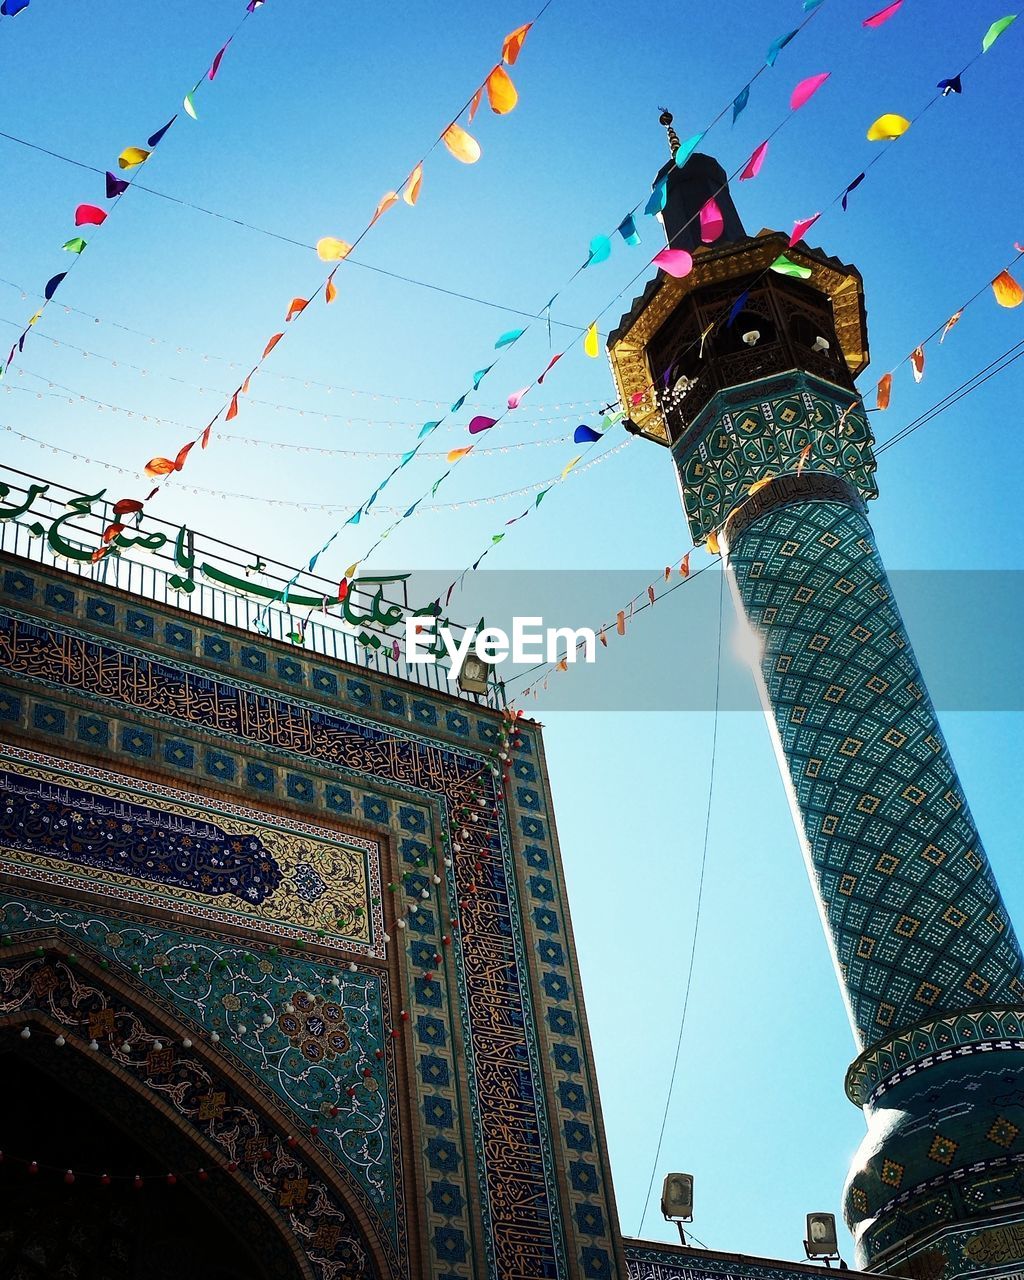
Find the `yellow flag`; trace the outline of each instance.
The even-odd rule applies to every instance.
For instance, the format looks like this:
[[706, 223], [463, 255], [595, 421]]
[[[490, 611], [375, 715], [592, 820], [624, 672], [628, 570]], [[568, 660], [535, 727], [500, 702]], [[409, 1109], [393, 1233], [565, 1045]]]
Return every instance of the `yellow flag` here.
[[473, 450], [474, 446], [468, 446], [454, 449], [448, 452], [447, 457], [447, 461], [449, 464], [457, 462], [467, 455]]
[[403, 198], [408, 205], [413, 206], [417, 203], [422, 185], [423, 169], [422, 164], [417, 164], [406, 183], [403, 192]]
[[144, 162], [150, 155], [150, 151], [137, 147], [129, 147], [122, 151], [118, 159], [118, 164], [121, 169], [125, 170], [136, 167]]
[[495, 66], [488, 76], [485, 83], [489, 104], [494, 113], [503, 114], [510, 112], [515, 106], [518, 100], [518, 93], [503, 66], [499, 65]]
[[867, 132], [867, 139], [872, 141], [885, 140], [893, 140], [903, 135], [910, 128], [910, 122], [899, 114], [887, 113], [876, 119]]
[[597, 327], [596, 322], [588, 327], [584, 340], [584, 351], [586, 355], [592, 358], [597, 358], [599, 349]]
[[564, 479], [573, 468], [580, 462], [582, 455], [578, 455], [566, 465], [561, 474], [561, 478]]
[[472, 164], [479, 160], [482, 153], [479, 143], [467, 132], [454, 122], [443, 132], [442, 139], [449, 152], [457, 159], [466, 164]]
[[351, 251], [351, 245], [334, 237], [327, 236], [318, 240], [316, 247], [319, 258], [323, 261], [343, 260]]

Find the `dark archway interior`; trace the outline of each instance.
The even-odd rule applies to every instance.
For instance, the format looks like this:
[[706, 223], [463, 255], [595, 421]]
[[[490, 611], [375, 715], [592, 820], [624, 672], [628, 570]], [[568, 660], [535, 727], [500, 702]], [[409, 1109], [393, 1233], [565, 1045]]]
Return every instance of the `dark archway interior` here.
[[[207, 1183], [197, 1179], [197, 1169], [213, 1163], [162, 1114], [110, 1074], [70, 1047], [55, 1048], [50, 1037], [38, 1031], [26, 1042], [12, 1028], [0, 1033], [0, 1238], [0, 1280], [293, 1280], [301, 1275], [278, 1233], [249, 1197], [221, 1170], [213, 1170]], [[166, 1183], [167, 1172], [181, 1170], [174, 1185]], [[76, 1173], [73, 1185], [63, 1180], [67, 1167]], [[29, 1174], [26, 1161], [38, 1161], [39, 1172]], [[139, 1173], [145, 1185], [135, 1189], [132, 1178]], [[104, 1186], [97, 1175], [109, 1173], [111, 1184]]]

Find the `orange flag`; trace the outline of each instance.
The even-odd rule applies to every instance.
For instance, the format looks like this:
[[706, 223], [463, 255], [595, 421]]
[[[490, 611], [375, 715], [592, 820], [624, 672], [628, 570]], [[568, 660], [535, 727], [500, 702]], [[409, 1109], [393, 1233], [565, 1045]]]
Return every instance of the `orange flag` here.
[[720, 547], [716, 531], [712, 531], [708, 537], [705, 544], [707, 551], [711, 554], [716, 555], [720, 554]]
[[802, 449], [798, 459], [796, 474], [800, 476], [810, 456], [812, 449], [812, 445], [809, 441]]
[[652, 605], [654, 604], [656, 599], [654, 585], [648, 585], [647, 592], [649, 600]]
[[479, 143], [454, 121], [443, 133], [442, 140], [451, 154], [463, 163], [470, 164], [477, 162], [482, 154]]
[[617, 615], [616, 622], [616, 630], [618, 635], [623, 636], [625, 633], [625, 612], [620, 610]]
[[671, 575], [671, 567], [667, 566], [664, 570], [664, 580], [668, 581]]
[[690, 571], [689, 560], [690, 562], [690, 553], [687, 553], [680, 564], [679, 570], [680, 576], [685, 579], [689, 577]]
[[337, 288], [334, 283], [333, 274], [326, 280], [325, 291], [325, 300], [328, 305], [332, 303], [337, 297]]
[[513, 83], [504, 68], [500, 64], [495, 66], [488, 76], [485, 83], [489, 104], [493, 112], [497, 114], [505, 114], [513, 110], [518, 100], [518, 94]]
[[172, 473], [175, 469], [173, 460], [163, 457], [154, 457], [145, 466], [144, 470], [146, 475], [150, 478], [154, 478]]
[[473, 450], [474, 446], [469, 446], [453, 449], [447, 453], [447, 463], [454, 463], [460, 460], [467, 455]]
[[246, 376], [241, 388], [241, 393], [246, 396], [249, 392], [249, 389], [252, 373]]
[[947, 321], [940, 337], [940, 345], [943, 343], [945, 338], [950, 331], [959, 321], [964, 310], [961, 308], [954, 313]]
[[417, 164], [407, 181], [403, 191], [403, 198], [409, 206], [413, 206], [417, 203], [422, 185], [423, 169], [422, 164]]
[[274, 348], [284, 335], [283, 332], [273, 335], [266, 345], [263, 353], [261, 359], [265, 359]]
[[568, 663], [567, 658], [563, 658], [557, 665], [557, 671], [563, 672], [567, 670]]
[[1004, 270], [991, 282], [995, 298], [998, 304], [1007, 308], [1016, 308], [1024, 299], [1024, 291], [1021, 286], [1008, 271]]
[[468, 121], [472, 123], [481, 102], [484, 89], [482, 85], [474, 95], [469, 106]]
[[225, 421], [230, 421], [237, 417], [238, 411], [238, 397], [239, 393], [237, 390], [233, 395], [225, 417]]
[[294, 297], [291, 302], [286, 315], [286, 322], [290, 321], [294, 316], [302, 311], [308, 305], [308, 299], [304, 299], [300, 297]]
[[891, 373], [887, 373], [882, 376], [877, 386], [876, 399], [876, 406], [879, 411], [884, 411], [889, 407], [893, 377]]
[[602, 646], [607, 647], [607, 639], [604, 627], [602, 627], [599, 634], [599, 639]]
[[916, 383], [920, 383], [924, 375], [925, 359], [925, 354], [923, 346], [919, 345], [911, 354], [910, 358], [914, 379]]
[[212, 428], [212, 425], [208, 425], [204, 430], [200, 438], [201, 449], [205, 450], [208, 445]]
[[516, 62], [527, 35], [533, 24], [532, 22], [523, 25], [507, 35], [503, 43], [502, 54], [503, 61], [508, 65], [512, 65]]
[[393, 191], [388, 191], [381, 197], [371, 221], [371, 225], [377, 221], [380, 216], [395, 204], [398, 200], [398, 194]]

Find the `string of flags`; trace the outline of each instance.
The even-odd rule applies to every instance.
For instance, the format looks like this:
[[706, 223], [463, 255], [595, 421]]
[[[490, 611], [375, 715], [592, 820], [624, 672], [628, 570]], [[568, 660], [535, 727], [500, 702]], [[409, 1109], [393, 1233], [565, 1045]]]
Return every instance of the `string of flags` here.
[[[438, 424], [426, 423], [416, 443], [343, 525], [334, 531], [308, 561], [307, 570], [312, 571], [320, 556], [330, 547], [346, 525], [357, 524], [375, 503], [381, 490], [417, 453], [423, 440]], [[543, 371], [534, 381], [509, 396], [506, 410], [494, 418], [479, 414], [472, 419], [467, 430], [474, 436], [493, 429], [511, 412], [517, 409], [528, 392], [542, 381], [569, 350], [569, 346], [549, 359]], [[367, 552], [347, 567], [339, 586], [339, 593], [345, 592], [360, 566], [364, 564], [404, 519], [410, 518], [427, 495], [427, 490], [378, 536]], [[650, 262], [674, 276], [686, 276], [692, 269], [692, 257], [688, 252], [670, 247], [658, 252]], [[828, 71], [801, 80], [790, 95], [790, 112], [802, 108], [830, 77]], [[700, 211], [702, 234], [709, 244], [720, 236], [725, 225], [713, 197]], [[591, 241], [589, 257], [569, 280], [589, 266], [607, 260], [611, 251], [611, 237], [596, 237]], [[453, 450], [446, 456], [450, 467], [434, 481], [429, 492], [432, 497], [454, 468], [474, 451], [474, 444]], [[646, 215], [660, 214], [668, 198], [665, 179], [657, 185], [645, 207]], [[626, 244], [640, 243], [635, 223], [636, 206], [617, 228]], [[582, 343], [585, 355], [595, 359], [599, 352], [596, 318], [587, 328]], [[756, 149], [743, 171], [748, 176], [757, 176], [767, 152], [767, 140]], [[530, 326], [503, 333], [493, 345], [500, 352], [518, 342]], [[448, 589], [449, 600], [455, 587], [506, 535], [500, 530], [470, 568], [462, 573]], [[676, 165], [684, 164], [703, 137], [703, 133], [676, 148]], [[783, 256], [772, 265], [777, 270], [790, 274], [810, 274]], [[494, 367], [496, 361], [473, 375], [473, 391]], [[468, 391], [452, 404], [451, 413], [463, 407]], [[298, 571], [285, 589], [285, 597], [300, 575]], [[569, 463], [563, 477], [579, 462], [578, 456]], [[544, 310], [548, 312], [559, 294], [554, 294]], [[266, 609], [256, 624], [265, 626]], [[528, 510], [508, 523], [514, 523], [529, 514]], [[663, 123], [671, 124], [671, 115], [663, 114]], [[796, 34], [795, 30], [780, 46], [780, 50]], [[535, 510], [544, 496], [540, 494], [531, 510]]]
[[[512, 412], [519, 408], [526, 395], [543, 381], [571, 349], [575, 342], [548, 359], [544, 368], [533, 381], [509, 395], [506, 409], [496, 416], [475, 415], [469, 423], [468, 434], [477, 436], [498, 426]], [[601, 235], [591, 240], [587, 257], [542, 309], [542, 315], [549, 315], [554, 303], [583, 270], [607, 260], [612, 253], [612, 235]], [[380, 492], [417, 453], [423, 439], [435, 429], [442, 419], [422, 427], [417, 443], [374, 489], [367, 499], [345, 524], [357, 524], [374, 504]], [[685, 276], [692, 268], [692, 257], [687, 251], [669, 248], [657, 252], [650, 263], [675, 276]], [[402, 518], [409, 518], [428, 494], [433, 496], [455, 466], [472, 453], [476, 445], [470, 444], [449, 452], [447, 459], [449, 466], [409, 508]], [[793, 110], [803, 106], [828, 78], [829, 72], [803, 80], [793, 92]], [[638, 202], [620, 222], [615, 232], [629, 245], [639, 244], [641, 239], [635, 222], [642, 203]], [[713, 199], [701, 213], [703, 229], [711, 242], [722, 234], [724, 223]], [[356, 571], [390, 535], [401, 521], [395, 521], [384, 530], [368, 550], [348, 567], [342, 580], [346, 585]], [[676, 165], [681, 167], [710, 129], [725, 114], [726, 108], [700, 133], [678, 147], [675, 154]], [[644, 215], [657, 216], [667, 203], [667, 182], [663, 180], [644, 204]], [[596, 319], [587, 326], [582, 339], [583, 352], [591, 359], [599, 356], [599, 336]], [[502, 333], [494, 343], [495, 351], [502, 353], [520, 341], [531, 324]], [[457, 412], [501, 358], [473, 374], [473, 386], [454, 401], [449, 412]], [[342, 532], [337, 528], [309, 560], [309, 570]], [[773, 65], [779, 51], [795, 37], [801, 28], [797, 28], [782, 39], [768, 65]], [[762, 144], [758, 170], [768, 145]], [[565, 473], [578, 463], [578, 458], [569, 463]], [[500, 532], [491, 542], [500, 541], [505, 535]]]
[[[123, 178], [111, 171], [106, 171], [104, 193], [107, 207], [82, 202], [75, 209], [74, 222], [76, 228], [100, 227], [106, 222], [131, 185], [139, 171], [178, 120], [180, 114], [176, 112], [171, 118], [147, 138], [146, 147], [131, 145], [124, 148], [117, 158], [117, 168], [128, 176]], [[26, 323], [9, 351], [6, 361], [0, 367], [0, 377], [9, 372], [15, 357], [23, 352], [26, 340], [71, 272], [81, 259], [93, 236], [89, 232], [89, 240], [81, 235], [73, 235], [62, 246], [63, 251], [72, 256], [67, 268], [53, 275], [43, 287], [43, 302]], [[249, 0], [244, 13], [231, 35], [218, 49], [207, 69], [183, 100], [183, 109], [193, 120], [197, 119], [195, 98], [204, 81], [212, 82], [215, 78], [227, 49], [250, 16], [263, 4], [265, 0]], [[16, 0], [3, 0], [7, 4], [13, 4]], [[16, 12], [26, 7], [23, 3]]]
[[[688, 581], [713, 567], [713, 561], [691, 571], [690, 556], [699, 549], [695, 543], [681, 556], [673, 557], [673, 565], [678, 559], [678, 569], [666, 565], [663, 576], [663, 585], [677, 575], [679, 580], [658, 595], [654, 582], [638, 592], [597, 629], [598, 638], [603, 647], [607, 647], [609, 632], [623, 638], [634, 614], [650, 607]], [[930, 334], [915, 345], [910, 354], [895, 363], [878, 383], [886, 387], [886, 405], [894, 371], [909, 362], [916, 384], [921, 382], [925, 365], [924, 347], [938, 335], [941, 344], [969, 307], [986, 294], [990, 286], [986, 284], [981, 287], [954, 311], [947, 321], [933, 329]], [[566, 655], [559, 660], [543, 667], [545, 674], [540, 689], [547, 689], [550, 674], [567, 671], [570, 664]], [[903, 439], [909, 432], [906, 427], [884, 442], [878, 451]], [[796, 469], [798, 475], [802, 472], [809, 458], [811, 446], [807, 445], [801, 454]], [[521, 697], [538, 696], [538, 676], [522, 693]], [[713, 534], [704, 548], [712, 555], [719, 555], [717, 539]], [[956, 399], [961, 398], [979, 385], [977, 377], [972, 377]], [[938, 410], [929, 411], [929, 418], [957, 401], [947, 396]], [[1017, 255], [1009, 266], [1024, 257], [1024, 245], [1015, 244]], [[527, 672], [512, 677], [506, 684], [527, 678], [531, 673]], [[858, 404], [864, 405], [863, 397], [859, 397], [847, 408], [847, 414]], [[759, 480], [750, 489], [751, 494], [765, 482]], [[1009, 274], [1007, 268], [997, 278]]]
[[[500, 61], [493, 67], [468, 101], [433, 142], [396, 190], [388, 191], [381, 197], [371, 218], [351, 243], [331, 235], [322, 236], [317, 245], [317, 254], [324, 263], [334, 263], [326, 277], [309, 297], [293, 296], [285, 314], [285, 328], [272, 335], [240, 385], [200, 432], [180, 448], [173, 458], [160, 456], [150, 459], [143, 470], [150, 479], [159, 480], [182, 471], [193, 448], [198, 444], [203, 451], [208, 447], [214, 425], [222, 418], [228, 423], [238, 416], [241, 401], [248, 395], [251, 381], [288, 331], [287, 327], [321, 294], [329, 306], [338, 296], [335, 276], [341, 264], [385, 213], [401, 201], [414, 207], [421, 196], [425, 161], [438, 145], [442, 144], [461, 163], [474, 164], [482, 153], [478, 142], [457, 122], [465, 114], [471, 124], [486, 92], [492, 112], [501, 115], [511, 112], [518, 100], [518, 95], [505, 68], [516, 63], [533, 22], [528, 22], [508, 34], [503, 42]], [[159, 483], [144, 500], [149, 502], [161, 488]], [[142, 512], [144, 501], [131, 509], [136, 512]], [[97, 549], [101, 557], [108, 544]], [[123, 499], [134, 504], [136, 499]]]
[[[815, 223], [838, 203], [847, 212], [849, 196], [866, 178], [868, 172], [887, 152], [887, 148], [875, 155], [865, 169], [850, 182], [820, 211], [807, 218], [796, 220], [789, 241], [790, 247], [794, 247]], [[959, 86], [951, 92], [962, 92], [962, 79], [967, 70], [990, 49], [995, 41], [1016, 19], [1011, 15], [992, 24], [982, 43], [982, 52], [975, 55], [956, 76], [939, 82], [936, 87], [938, 91], [913, 119], [917, 119], [939, 99], [949, 96], [951, 84]], [[891, 114], [880, 117], [869, 129], [868, 135], [871, 140], [892, 141], [902, 136], [913, 122]], [[751, 283], [750, 288], [770, 270], [786, 275], [809, 277], [810, 270], [795, 263], [783, 254], [778, 257]], [[749, 288], [729, 308], [725, 308], [700, 338], [701, 344], [722, 324], [731, 325], [741, 310], [749, 293]], [[1003, 306], [1015, 306], [1016, 283], [1011, 276], [1008, 280], [1000, 278], [993, 282], [993, 291]], [[891, 386], [891, 378], [882, 377], [879, 386], [879, 407], [886, 406]], [[631, 408], [639, 405], [655, 393], [653, 387], [633, 394]], [[643, 275], [642, 271], [630, 280], [611, 305]], [[892, 12], [879, 11], [891, 18], [900, 6], [889, 6]], [[698, 346], [696, 338], [688, 349]], [[863, 25], [882, 25], [880, 21]], [[726, 188], [726, 182], [715, 196]], [[714, 195], [708, 204], [713, 204]]]

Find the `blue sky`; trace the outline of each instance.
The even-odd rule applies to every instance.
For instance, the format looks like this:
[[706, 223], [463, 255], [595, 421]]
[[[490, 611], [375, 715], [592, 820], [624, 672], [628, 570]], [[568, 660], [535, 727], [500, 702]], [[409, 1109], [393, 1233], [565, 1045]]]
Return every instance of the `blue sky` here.
[[[703, 917], [682, 1058], [646, 1233], [673, 1238], [657, 1215], [657, 1184], [670, 1167], [697, 1175], [697, 1235], [717, 1249], [798, 1257], [805, 1211], [838, 1208], [842, 1180], [864, 1125], [841, 1091], [853, 1048], [768, 739], [758, 715], [722, 716]], [[466, 168], [439, 149], [428, 158], [419, 206], [389, 211], [358, 251], [367, 264], [533, 312], [573, 275], [593, 234], [608, 233], [645, 193], [666, 152], [657, 109], [669, 105], [683, 137], [702, 128], [756, 71], [770, 42], [802, 20], [797, 0], [682, 6], [656, 0], [553, 0], [511, 72], [522, 97], [511, 116], [478, 116], [482, 161]], [[362, 5], [270, 0], [245, 26], [198, 102], [199, 122], [180, 119], [138, 178], [148, 186], [308, 244], [325, 235], [354, 239], [384, 191], [397, 185], [498, 57], [503, 34], [534, 15], [514, 2]], [[90, 458], [131, 468], [193, 436], [258, 353], [295, 295], [308, 295], [325, 273], [312, 252], [133, 190], [93, 240], [0, 393], [0, 423]], [[623, 1230], [637, 1231], [678, 1024], [702, 843], [712, 725], [709, 714], [579, 714], [548, 716], [546, 744]], [[1024, 231], [1015, 119], [1024, 29], [1015, 26], [966, 76], [964, 97], [942, 100], [876, 165], [844, 215], [833, 209], [809, 238], [864, 272], [873, 359], [866, 388], [1010, 260]], [[883, 111], [913, 116], [974, 54], [1004, 4], [913, 0], [877, 32], [859, 25], [876, 4], [830, 0], [757, 83], [736, 126], [724, 120], [703, 144], [732, 171], [777, 124], [797, 80], [828, 69], [832, 80], [775, 138], [760, 177], [733, 189], [746, 228], [783, 227], [824, 207], [877, 153], [864, 132]], [[346, 264], [334, 306], [310, 308], [253, 385], [253, 395], [288, 409], [246, 404], [232, 428], [263, 440], [376, 451], [407, 449], [436, 404], [458, 396], [516, 317]], [[241, 0], [182, 6], [36, 0], [19, 18], [0, 22], [5, 67], [0, 109], [4, 131], [102, 169], [165, 122], [235, 24]], [[1020, 568], [1019, 364], [881, 458], [874, 524], [890, 569]], [[515, 527], [488, 563], [505, 570], [636, 570], [636, 591], [689, 544], [667, 453], [640, 441], [552, 493], [536, 516]], [[218, 442], [160, 497], [159, 513], [289, 562], [302, 560], [334, 527], [323, 514], [189, 492], [189, 484], [300, 503], [360, 502], [390, 464]], [[526, 501], [477, 501], [554, 476], [577, 450], [568, 441], [470, 459], [437, 497], [476, 505], [425, 513], [395, 533], [376, 569], [462, 568]], [[0, 278], [33, 291], [65, 266], [76, 204], [104, 202], [98, 177], [0, 138], [6, 197], [0, 228]], [[1024, 921], [1024, 875], [1014, 854], [1024, 812], [1014, 759], [1021, 745], [1019, 716], [963, 714], [942, 720], [1011, 912]], [[1021, 337], [1021, 314], [982, 299], [942, 347], [930, 346], [924, 383], [898, 371], [890, 410], [872, 421], [883, 439]], [[564, 437], [613, 391], [605, 360], [587, 360], [577, 346], [489, 444]], [[622, 247], [564, 291], [553, 319], [583, 326], [607, 306], [606, 330], [640, 288], [628, 285], [662, 241], [648, 218], [641, 249]], [[434, 437], [444, 449], [463, 444], [469, 408], [486, 411], [538, 373], [550, 356], [546, 326], [536, 323], [457, 420]], [[60, 481], [140, 495], [138, 482], [4, 436], [6, 462]], [[327, 570], [340, 574], [384, 525], [379, 519], [339, 539]], [[14, 335], [36, 303], [0, 283], [0, 328]], [[411, 501], [437, 473], [437, 462], [419, 462], [395, 484], [395, 503]], [[668, 647], [663, 662], [686, 665], [695, 655]], [[98, 411], [82, 394], [134, 413]], [[963, 662], [983, 662], [984, 634]], [[683, 590], [665, 608], [686, 609]]]

